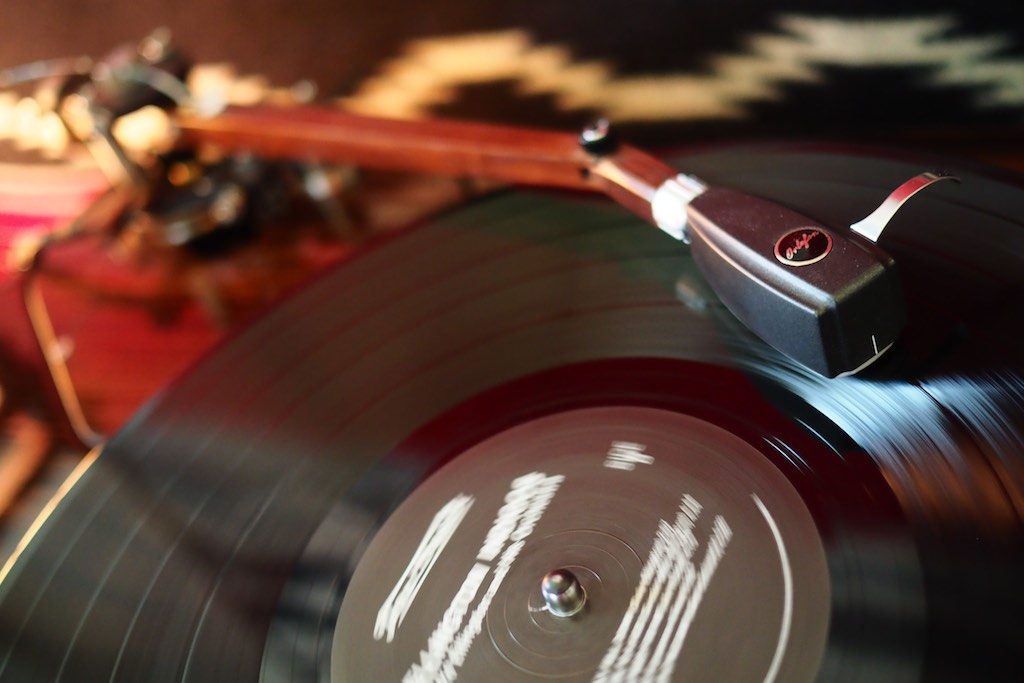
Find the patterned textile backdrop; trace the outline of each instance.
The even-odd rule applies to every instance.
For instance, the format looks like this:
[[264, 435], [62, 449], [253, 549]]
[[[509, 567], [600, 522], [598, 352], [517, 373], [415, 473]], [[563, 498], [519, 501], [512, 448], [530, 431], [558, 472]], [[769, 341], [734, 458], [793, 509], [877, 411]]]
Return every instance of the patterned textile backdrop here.
[[402, 0], [93, 0], [3, 0], [0, 4], [0, 65], [78, 53], [101, 54], [120, 42], [137, 39], [155, 27], [164, 25], [199, 63], [231, 62], [239, 75], [262, 75], [270, 84], [283, 85], [307, 77], [357, 111], [396, 116], [471, 116], [489, 120], [542, 125], [576, 125], [598, 113], [609, 115], [645, 141], [673, 142], [758, 136], [818, 136], [865, 140], [912, 130], [1019, 130], [1024, 112], [1024, 3], [963, 0], [754, 2], [750, 0], [519, 0], [501, 3], [464, 0], [425, 3]]

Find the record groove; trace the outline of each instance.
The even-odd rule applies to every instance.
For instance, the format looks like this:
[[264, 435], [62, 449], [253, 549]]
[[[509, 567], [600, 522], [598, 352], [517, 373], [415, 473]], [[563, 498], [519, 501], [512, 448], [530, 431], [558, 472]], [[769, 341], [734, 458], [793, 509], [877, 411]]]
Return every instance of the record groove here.
[[[143, 410], [105, 449], [36, 536], [0, 587], [0, 678], [7, 680], [330, 680], [334, 627], [350, 580], [375, 533], [425, 477], [467, 449], [522, 422], [589, 406], [647, 406], [693, 415], [738, 434], [791, 481], [814, 517], [829, 560], [832, 616], [820, 676], [833, 680], [998, 677], [1012, 670], [1019, 612], [1024, 468], [1024, 348], [1010, 341], [1023, 333], [1024, 191], [967, 173], [963, 183], [909, 205], [892, 226], [892, 248], [904, 274], [912, 322], [897, 347], [864, 376], [830, 381], [809, 374], [751, 337], [715, 300], [678, 244], [604, 204], [533, 193], [508, 194], [486, 200], [372, 248], [308, 287], [223, 347]], [[842, 225], [861, 217], [883, 191], [920, 169], [915, 163], [766, 150], [709, 152], [680, 161], [707, 179], [780, 200], [823, 221]]]

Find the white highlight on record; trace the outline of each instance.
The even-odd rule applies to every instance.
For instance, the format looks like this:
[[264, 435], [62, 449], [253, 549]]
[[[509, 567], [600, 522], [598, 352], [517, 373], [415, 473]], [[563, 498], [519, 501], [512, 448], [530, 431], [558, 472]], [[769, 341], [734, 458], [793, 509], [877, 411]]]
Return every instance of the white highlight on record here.
[[779, 637], [774, 654], [764, 679], [764, 683], [774, 683], [779, 671], [784, 653], [786, 649], [791, 628], [793, 605], [793, 581], [790, 564], [784, 543], [778, 526], [766, 507], [757, 495], [752, 494], [752, 499], [768, 525], [775, 541], [779, 554], [784, 586], [784, 604]]
[[721, 516], [715, 516], [712, 532], [704, 558], [696, 577], [696, 581], [680, 623], [676, 629], [666, 656], [657, 662], [657, 669], [652, 662], [652, 671], [657, 672], [657, 681], [666, 682], [670, 679], [686, 636], [704, 596], [732, 535], [731, 529]]
[[[484, 618], [496, 594], [509, 570], [564, 479], [562, 475], [546, 475], [537, 471], [515, 478], [477, 556], [476, 561], [456, 595], [429, 638], [425, 649], [420, 651], [419, 661], [410, 666], [403, 678], [403, 683], [425, 683], [435, 681], [454, 681], [475, 639], [481, 631]], [[488, 574], [492, 576], [490, 582], [470, 614], [470, 609]]]
[[638, 680], [650, 669], [653, 649], [653, 662], [659, 662], [664, 658], [668, 643], [667, 637], [658, 638], [660, 624], [665, 621], [665, 633], [670, 633], [679, 616], [694, 581], [694, 569], [691, 558], [698, 544], [693, 532], [693, 527], [701, 507], [690, 497], [677, 516], [674, 525], [670, 526], [665, 522], [661, 522], [667, 530], [669, 557], [678, 559], [661, 570], [667, 584], [664, 598], [659, 600], [657, 594], [652, 592], [647, 602], [654, 610], [652, 616], [641, 614], [634, 627], [635, 632], [646, 626], [646, 634], [635, 650], [626, 675], [627, 679]]
[[385, 639], [391, 643], [398, 629], [412, 605], [423, 583], [440, 555], [463, 520], [474, 501], [472, 496], [460, 494], [443, 506], [434, 516], [412, 558], [393, 589], [378, 611], [373, 634], [375, 640]]
[[639, 464], [649, 465], [654, 462], [655, 458], [645, 452], [646, 446], [638, 443], [614, 441], [611, 445], [603, 466], [607, 468], [631, 471]]
[[694, 527], [703, 507], [687, 493], [682, 499], [673, 524], [661, 519], [651, 551], [641, 571], [640, 581], [594, 678], [594, 682], [611, 683], [668, 681], [671, 677], [687, 634], [733, 532], [722, 516], [715, 516], [711, 534], [699, 569], [693, 564], [693, 555], [699, 544], [694, 534]]

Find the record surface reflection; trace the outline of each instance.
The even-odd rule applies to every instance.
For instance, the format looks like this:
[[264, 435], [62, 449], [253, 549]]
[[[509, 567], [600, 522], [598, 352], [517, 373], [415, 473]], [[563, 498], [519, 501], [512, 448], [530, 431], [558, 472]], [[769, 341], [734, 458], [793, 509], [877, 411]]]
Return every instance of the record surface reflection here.
[[[643, 444], [634, 430], [663, 417], [676, 427], [652, 428], [673, 470], [662, 479], [701, 491], [695, 560], [705, 556], [716, 515], [732, 521], [730, 541], [685, 637], [723, 663], [762, 622], [730, 622], [725, 576], [766, 577], [764, 623], [783, 623], [785, 583], [778, 559], [756, 562], [747, 548], [772, 534], [749, 493], [765, 503], [793, 552], [791, 569], [817, 578], [794, 585], [792, 615], [809, 629], [796, 646], [752, 648], [751, 671], [818, 675], [826, 680], [952, 680], [1010, 677], [1018, 662], [1024, 473], [1024, 306], [1024, 192], [1007, 183], [964, 172], [959, 185], [936, 186], [901, 210], [882, 240], [899, 264], [908, 300], [909, 326], [895, 347], [860, 376], [828, 381], [796, 366], [748, 334], [715, 299], [680, 245], [607, 204], [545, 194], [509, 193], [483, 201], [368, 249], [256, 322], [152, 402], [104, 450], [29, 541], [0, 584], [0, 668], [9, 680], [324, 680], [346, 675], [343, 643], [371, 642], [378, 610], [348, 602], [363, 562], [383, 557], [375, 542], [424, 489], [474, 496], [484, 536], [514, 480], [534, 470], [567, 478], [593, 464], [597, 477], [610, 450], [593, 439]], [[707, 179], [775, 199], [828, 224], [843, 226], [864, 216], [897, 184], [925, 169], [918, 163], [778, 149], [717, 151], [681, 157], [678, 165]], [[463, 664], [488, 661], [514, 678], [540, 671], [507, 641], [527, 604], [500, 591], [520, 590], [512, 569], [493, 598], [513, 602], [501, 624], [488, 610]], [[419, 592], [397, 633], [415, 643], [392, 667], [402, 677], [452, 602], [451, 585], [441, 583], [432, 596]], [[659, 519], [673, 523], [676, 507], [659, 503], [658, 511], [615, 532], [638, 560], [615, 590], [616, 605], [627, 602], [654, 547]], [[549, 462], [538, 456], [485, 477], [474, 468], [451, 490], [446, 475], [506, 440], [553, 444]], [[431, 519], [452, 496], [426, 501], [398, 542], [378, 573], [385, 597], [402, 575]], [[518, 556], [561, 562], [530, 542], [586, 527], [587, 497], [561, 510], [557, 492]], [[467, 575], [482, 539], [456, 530], [422, 584]], [[728, 466], [710, 467], [682, 445], [702, 440], [756, 461], [730, 475], [732, 483], [755, 476], [746, 489], [709, 483]], [[593, 679], [615, 638], [606, 628], [588, 665], [567, 669], [567, 680]], [[581, 420], [578, 453], [567, 430], [529, 436], [549, 420]], [[607, 507], [625, 492], [603, 483], [593, 488]], [[592, 512], [597, 528], [615, 520]]]

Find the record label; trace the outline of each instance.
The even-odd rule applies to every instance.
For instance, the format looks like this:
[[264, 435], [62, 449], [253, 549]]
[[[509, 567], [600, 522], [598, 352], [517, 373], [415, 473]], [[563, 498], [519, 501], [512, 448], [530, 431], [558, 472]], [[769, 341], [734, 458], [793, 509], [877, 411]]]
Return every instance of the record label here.
[[[687, 680], [695, 674], [722, 680], [781, 680], [812, 677], [820, 665], [829, 617], [829, 579], [823, 546], [813, 520], [795, 489], [764, 456], [739, 438], [703, 420], [665, 410], [634, 406], [571, 410], [518, 425], [469, 449], [419, 487], [381, 529], [360, 563], [343, 604], [335, 634], [333, 680], [352, 680], [371, 671], [376, 679], [409, 681], [555, 678], [576, 681]], [[545, 587], [552, 578], [572, 582], [578, 592], [571, 611], [552, 601]]]

